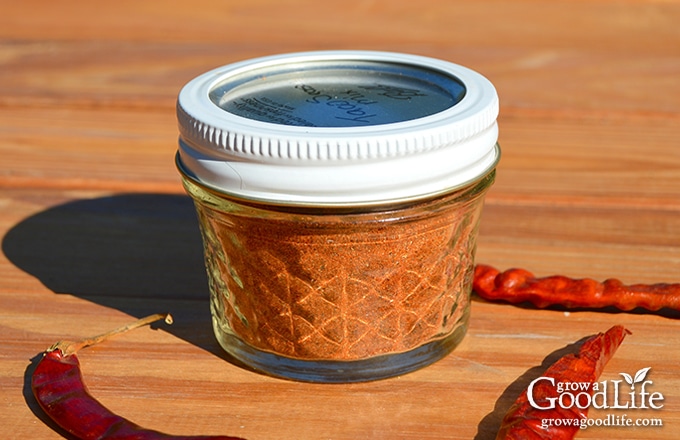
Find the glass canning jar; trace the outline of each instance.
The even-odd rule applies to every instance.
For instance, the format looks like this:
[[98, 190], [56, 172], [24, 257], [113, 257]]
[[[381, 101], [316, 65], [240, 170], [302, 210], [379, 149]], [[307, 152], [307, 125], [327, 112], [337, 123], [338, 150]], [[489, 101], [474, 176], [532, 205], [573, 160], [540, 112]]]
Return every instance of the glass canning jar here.
[[177, 162], [184, 186], [195, 203], [204, 244], [214, 330], [219, 343], [232, 356], [249, 367], [272, 375], [306, 381], [345, 382], [373, 380], [410, 372], [442, 358], [458, 345], [467, 330], [476, 239], [484, 196], [493, 181], [500, 154], [497, 139], [498, 99], [494, 88], [484, 77], [464, 67], [436, 59], [396, 53], [356, 51], [327, 51], [271, 56], [228, 65], [197, 77], [181, 90], [178, 101], [180, 138]]

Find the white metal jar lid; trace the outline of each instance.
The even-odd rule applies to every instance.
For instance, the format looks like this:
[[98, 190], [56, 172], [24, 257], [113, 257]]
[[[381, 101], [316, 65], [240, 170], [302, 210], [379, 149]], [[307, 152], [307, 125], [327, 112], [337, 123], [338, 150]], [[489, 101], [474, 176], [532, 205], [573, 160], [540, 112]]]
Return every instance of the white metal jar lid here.
[[366, 51], [323, 51], [272, 56], [250, 60], [221, 67], [197, 77], [184, 86], [178, 97], [177, 110], [180, 134], [177, 162], [182, 172], [200, 184], [233, 196], [266, 203], [322, 206], [373, 205], [425, 198], [462, 187], [478, 179], [494, 168], [499, 159], [497, 123], [498, 99], [493, 85], [481, 75], [467, 68], [437, 59], [397, 53]]

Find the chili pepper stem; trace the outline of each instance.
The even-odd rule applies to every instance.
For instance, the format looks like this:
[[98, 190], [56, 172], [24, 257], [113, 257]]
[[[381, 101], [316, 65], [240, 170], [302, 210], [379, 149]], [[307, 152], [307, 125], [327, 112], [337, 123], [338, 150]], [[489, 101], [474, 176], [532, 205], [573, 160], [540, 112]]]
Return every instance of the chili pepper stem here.
[[77, 341], [71, 341], [65, 340], [59, 341], [46, 350], [48, 352], [60, 350], [65, 357], [73, 354], [85, 347], [94, 345], [118, 335], [163, 319], [168, 324], [172, 324], [173, 320], [169, 313], [158, 313], [141, 318], [133, 322], [96, 336], [87, 338]]

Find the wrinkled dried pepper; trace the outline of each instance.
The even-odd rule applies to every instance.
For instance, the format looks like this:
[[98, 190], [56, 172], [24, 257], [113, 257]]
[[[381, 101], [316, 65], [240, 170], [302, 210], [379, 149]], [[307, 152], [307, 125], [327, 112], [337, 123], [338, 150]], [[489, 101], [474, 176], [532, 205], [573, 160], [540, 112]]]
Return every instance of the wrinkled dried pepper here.
[[49, 348], [37, 365], [32, 375], [32, 391], [40, 406], [47, 415], [64, 430], [79, 439], [88, 440], [103, 439], [124, 440], [243, 440], [236, 437], [220, 436], [174, 436], [143, 428], [124, 418], [113, 413], [92, 397], [84, 384], [76, 352], [80, 349], [100, 342], [116, 335], [161, 319], [171, 322], [171, 315], [157, 314], [139, 320], [133, 323], [95, 337], [76, 342], [68, 341], [60, 341]]
[[[530, 440], [537, 439], [572, 440], [580, 428], [578, 424], [553, 424], [546, 426], [541, 422], [546, 419], [581, 420], [587, 417], [588, 408], [579, 408], [576, 404], [567, 409], [557, 406], [553, 409], [538, 409], [531, 405], [528, 396], [528, 390], [525, 390], [511, 407], [503, 419], [496, 440]], [[577, 353], [565, 355], [547, 369], [541, 377], [554, 378], [555, 382], [595, 383], [629, 331], [618, 324], [606, 332], [593, 336], [584, 342]], [[541, 381], [532, 388], [532, 397], [535, 404], [541, 408], [549, 407], [550, 399], [559, 397], [555, 386], [547, 381]], [[592, 385], [589, 389], [589, 395], [594, 394]]]
[[661, 309], [680, 310], [680, 284], [642, 284], [624, 285], [620, 280], [610, 279], [601, 282], [591, 279], [575, 279], [562, 276], [535, 277], [532, 273], [522, 269], [511, 269], [501, 272], [490, 266], [480, 264], [475, 267], [473, 290], [482, 298], [491, 301], [505, 301], [513, 304], [528, 302], [540, 308], [558, 305], [570, 308], [598, 308], [613, 307], [625, 311], [641, 308], [651, 311], [657, 311]]

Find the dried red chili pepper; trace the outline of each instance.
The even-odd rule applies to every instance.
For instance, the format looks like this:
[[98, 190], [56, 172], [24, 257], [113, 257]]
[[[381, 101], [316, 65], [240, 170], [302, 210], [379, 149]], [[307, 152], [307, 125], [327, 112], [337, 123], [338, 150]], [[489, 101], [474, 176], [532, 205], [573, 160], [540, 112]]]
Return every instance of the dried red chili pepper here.
[[596, 308], [613, 307], [625, 311], [642, 308], [652, 311], [663, 309], [680, 310], [680, 284], [642, 284], [624, 285], [620, 280], [610, 279], [600, 282], [590, 279], [574, 279], [563, 276], [551, 276], [537, 279], [532, 273], [522, 269], [512, 269], [502, 272], [490, 266], [477, 264], [475, 271], [473, 289], [481, 297], [490, 301], [500, 300], [515, 303], [528, 302], [540, 308], [556, 305], [572, 308]]
[[139, 320], [135, 322], [98, 336], [75, 342], [69, 341], [60, 341], [49, 348], [37, 365], [32, 375], [32, 387], [33, 393], [43, 411], [62, 428], [77, 438], [85, 440], [103, 439], [120, 440], [243, 440], [236, 437], [220, 436], [174, 436], [143, 428], [113, 413], [92, 397], [84, 384], [76, 352], [80, 349], [100, 342], [120, 333], [163, 319], [171, 323], [171, 315], [157, 314]]
[[[528, 390], [525, 390], [511, 407], [503, 419], [496, 440], [510, 440], [519, 439], [526, 440], [539, 439], [572, 440], [580, 428], [580, 424], [568, 424], [564, 423], [545, 425], [541, 422], [546, 419], [583, 420], [587, 417], [588, 408], [582, 409], [575, 405], [570, 408], [563, 408], [558, 405], [553, 409], [538, 409], [531, 405], [528, 396]], [[629, 331], [618, 324], [605, 332], [594, 336], [585, 341], [580, 348], [578, 353], [565, 355], [547, 369], [542, 376], [555, 379], [555, 383], [564, 382], [595, 383], [607, 364]], [[536, 405], [542, 408], [549, 407], [551, 399], [559, 397], [555, 386], [547, 381], [536, 382], [532, 390], [532, 397]], [[588, 391], [592, 397], [594, 387], [590, 386]]]

